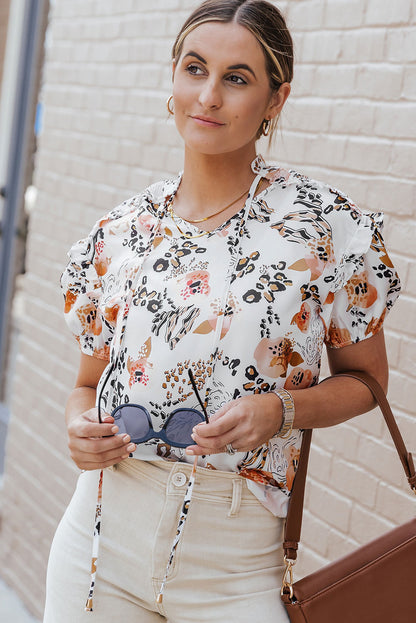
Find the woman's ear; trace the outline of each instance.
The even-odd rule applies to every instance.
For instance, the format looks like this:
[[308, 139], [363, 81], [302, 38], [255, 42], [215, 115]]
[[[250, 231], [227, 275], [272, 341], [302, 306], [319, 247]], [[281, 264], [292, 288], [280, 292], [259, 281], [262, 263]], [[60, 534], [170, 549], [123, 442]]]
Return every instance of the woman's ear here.
[[272, 119], [279, 115], [289, 96], [291, 91], [291, 87], [290, 83], [286, 82], [282, 83], [279, 89], [273, 92], [271, 98], [267, 111], [267, 118]]

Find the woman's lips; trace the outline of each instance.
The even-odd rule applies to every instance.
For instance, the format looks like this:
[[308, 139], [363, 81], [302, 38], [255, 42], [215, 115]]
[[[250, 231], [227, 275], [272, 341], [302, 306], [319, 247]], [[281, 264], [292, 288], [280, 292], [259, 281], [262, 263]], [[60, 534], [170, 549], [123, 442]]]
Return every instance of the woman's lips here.
[[198, 124], [207, 127], [221, 127], [225, 125], [225, 124], [208, 117], [200, 116], [191, 116], [192, 119]]

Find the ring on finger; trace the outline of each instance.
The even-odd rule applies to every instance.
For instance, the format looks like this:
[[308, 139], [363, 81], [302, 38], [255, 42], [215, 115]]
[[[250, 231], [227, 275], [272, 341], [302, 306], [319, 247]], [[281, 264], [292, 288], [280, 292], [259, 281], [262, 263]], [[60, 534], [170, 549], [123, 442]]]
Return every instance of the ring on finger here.
[[233, 444], [229, 443], [227, 444], [226, 445], [226, 450], [227, 454], [232, 455], [233, 455], [238, 451], [231, 445]]

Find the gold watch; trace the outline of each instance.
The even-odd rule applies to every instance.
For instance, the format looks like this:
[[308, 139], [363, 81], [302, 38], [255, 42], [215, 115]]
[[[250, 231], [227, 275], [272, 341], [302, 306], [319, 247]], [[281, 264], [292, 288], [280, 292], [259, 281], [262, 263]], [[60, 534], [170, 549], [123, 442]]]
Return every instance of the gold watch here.
[[272, 390], [280, 399], [282, 403], [282, 423], [280, 428], [274, 436], [276, 437], [287, 438], [289, 437], [292, 431], [295, 414], [295, 408], [293, 398], [290, 392], [283, 388], [280, 389]]

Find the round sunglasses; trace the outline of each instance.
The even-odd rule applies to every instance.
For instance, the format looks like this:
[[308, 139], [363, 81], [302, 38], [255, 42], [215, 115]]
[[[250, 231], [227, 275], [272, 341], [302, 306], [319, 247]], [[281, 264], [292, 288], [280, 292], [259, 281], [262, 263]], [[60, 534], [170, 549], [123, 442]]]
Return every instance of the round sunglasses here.
[[[192, 370], [188, 368], [188, 374], [195, 394], [201, 406], [202, 412], [192, 408], [178, 408], [169, 415], [161, 429], [157, 431], [154, 430], [149, 412], [145, 407], [132, 403], [126, 403], [115, 408], [111, 414], [114, 419], [114, 424], [118, 426], [119, 430], [118, 434], [127, 434], [131, 437], [131, 441], [136, 444], [143, 443], [151, 439], [159, 439], [174, 447], [184, 448], [195, 443], [191, 436], [194, 427], [201, 422], [209, 423], [207, 412], [198, 392]], [[98, 403], [98, 414], [99, 422], [102, 423], [100, 404], [103, 390], [113, 370], [112, 365], [101, 388]]]
[[191, 436], [194, 427], [205, 420], [204, 415], [196, 409], [188, 408], [178, 408], [171, 413], [160, 430], [155, 431], [152, 424], [149, 412], [143, 406], [130, 403], [118, 406], [111, 414], [115, 421], [114, 424], [119, 427], [119, 434], [128, 434], [131, 438], [132, 442], [138, 444], [143, 443], [151, 439], [159, 439], [174, 447], [184, 448], [195, 443]]

